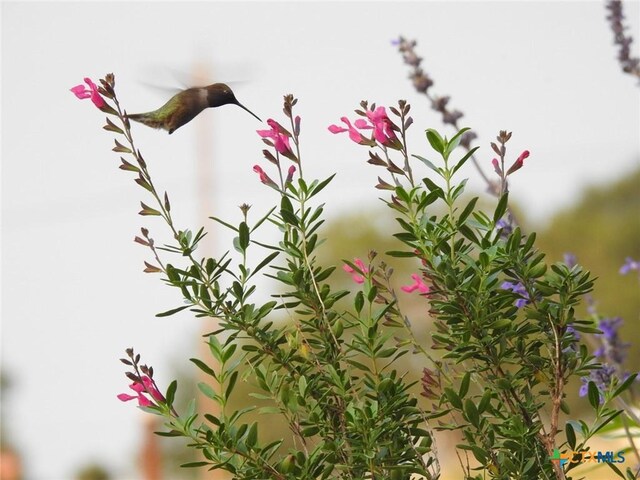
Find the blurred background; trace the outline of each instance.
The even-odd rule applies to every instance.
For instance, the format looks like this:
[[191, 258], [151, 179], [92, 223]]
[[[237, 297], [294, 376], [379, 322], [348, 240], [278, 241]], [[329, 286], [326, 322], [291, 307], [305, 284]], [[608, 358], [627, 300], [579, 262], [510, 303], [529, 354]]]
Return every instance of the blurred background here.
[[[230, 81], [238, 99], [263, 119], [282, 119], [282, 95], [292, 93], [300, 99], [296, 111], [302, 118], [302, 155], [307, 179], [338, 174], [324, 196], [328, 221], [323, 259], [330, 263], [391, 248], [389, 237], [394, 227], [374, 188], [379, 170], [367, 164], [365, 149], [327, 131], [327, 126], [352, 113], [362, 99], [386, 106], [407, 99], [415, 122], [408, 139], [413, 153], [430, 156], [423, 130], [430, 127], [451, 134], [424, 96], [417, 95], [407, 77], [409, 69], [390, 42], [399, 35], [417, 40], [423, 68], [436, 81], [430, 92], [451, 97], [450, 106], [466, 113], [460, 123], [477, 131], [478, 158], [488, 175], [493, 154], [488, 145], [502, 128], [513, 132], [507, 156], [513, 161], [525, 148], [532, 152], [524, 167], [511, 178], [511, 198], [526, 230], [539, 232], [540, 245], [552, 263], [571, 251], [599, 280], [593, 297], [601, 314], [625, 317], [624, 336], [633, 342], [640, 336], [638, 279], [617, 274], [627, 255], [640, 260], [640, 90], [634, 78], [621, 72], [603, 2], [270, 2], [48, 3], [2, 2], [2, 76], [2, 457], [3, 479], [160, 479], [215, 478], [175, 468], [188, 457], [178, 442], [160, 442], [150, 432], [156, 427], [133, 405], [115, 399], [129, 385], [118, 360], [131, 345], [154, 367], [160, 386], [178, 377], [184, 399], [194, 394], [185, 387], [196, 373], [187, 358], [198, 354], [201, 332], [210, 327], [186, 312], [165, 319], [154, 314], [180, 305], [178, 293], [165, 287], [157, 276], [141, 273], [149, 253], [131, 240], [144, 225], [159, 242], [170, 239], [159, 221], [136, 215], [144, 194], [118, 166], [118, 155], [111, 152], [113, 135], [101, 129], [105, 117], [88, 101], [79, 101], [68, 91], [85, 77], [97, 79], [113, 71], [120, 101], [129, 112], [154, 110], [174, 93], [167, 89]], [[266, 212], [276, 197], [259, 182], [251, 166], [259, 163], [268, 171], [256, 130], [265, 126], [235, 106], [208, 110], [171, 135], [135, 124], [133, 132], [157, 184], [169, 192], [179, 229], [205, 227], [211, 232], [202, 253], [218, 255], [230, 247], [230, 235], [207, 218], [212, 215], [238, 222], [240, 203], [251, 203], [253, 219]], [[493, 201], [470, 163], [462, 173], [469, 178], [469, 191]], [[639, 37], [640, 2], [624, 2], [633, 38]], [[397, 264], [397, 282], [405, 285], [414, 266]], [[631, 346], [629, 368], [639, 365], [638, 341]], [[428, 322], [416, 322], [427, 341]], [[582, 400], [572, 396], [579, 416]], [[337, 271], [335, 282], [350, 281]], [[420, 363], [405, 365], [419, 373]], [[21, 473], [9, 477], [9, 466]]]

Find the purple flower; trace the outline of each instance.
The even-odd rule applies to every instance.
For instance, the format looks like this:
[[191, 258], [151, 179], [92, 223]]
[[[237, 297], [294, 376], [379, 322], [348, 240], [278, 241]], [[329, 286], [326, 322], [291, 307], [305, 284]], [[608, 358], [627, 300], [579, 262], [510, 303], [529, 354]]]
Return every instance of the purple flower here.
[[613, 365], [619, 366], [625, 361], [630, 344], [626, 342], [622, 342], [618, 334], [619, 329], [623, 323], [622, 317], [615, 317], [613, 318], [604, 318], [600, 320], [598, 327], [602, 332], [601, 336], [602, 344], [594, 353], [594, 355]]
[[570, 252], [568, 252], [563, 255], [564, 259], [564, 263], [568, 266], [566, 267], [572, 268], [577, 265], [577, 259], [576, 255]]
[[578, 351], [578, 343], [581, 337], [578, 331], [574, 328], [572, 324], [567, 325], [565, 335], [566, 333], [567, 346], [561, 350], [565, 353], [576, 352]]
[[591, 370], [589, 377], [582, 377], [581, 379], [583, 383], [579, 390], [579, 395], [582, 397], [588, 393], [588, 383], [593, 380], [601, 394], [607, 390], [612, 380], [616, 375], [616, 369], [609, 365], [603, 364], [599, 369]]
[[530, 299], [525, 287], [521, 282], [512, 282], [506, 281], [501, 284], [501, 288], [505, 290], [509, 290], [521, 296], [522, 297], [515, 301], [515, 307], [521, 308], [525, 306], [530, 303]]
[[625, 258], [625, 262], [622, 266], [619, 271], [620, 274], [625, 275], [628, 273], [633, 270], [638, 271], [640, 270], [640, 262], [634, 260], [630, 257]]

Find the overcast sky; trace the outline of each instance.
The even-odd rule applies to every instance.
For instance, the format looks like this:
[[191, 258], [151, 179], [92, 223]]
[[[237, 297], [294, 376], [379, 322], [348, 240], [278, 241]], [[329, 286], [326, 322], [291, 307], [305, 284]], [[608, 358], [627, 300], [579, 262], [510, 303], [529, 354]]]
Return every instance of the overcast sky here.
[[[306, 176], [320, 178], [337, 171], [339, 175], [323, 199], [331, 216], [377, 204], [378, 192], [372, 189], [379, 171], [365, 163], [366, 151], [343, 136], [332, 136], [326, 127], [352, 112], [362, 98], [388, 106], [403, 97], [413, 103], [412, 152], [429, 156], [422, 131], [429, 127], [444, 129], [439, 118], [406, 80], [407, 68], [389, 41], [400, 34], [418, 40], [426, 71], [435, 79], [434, 93], [452, 96], [451, 105], [466, 112], [462, 123], [478, 131], [479, 159], [489, 165], [493, 155], [487, 146], [501, 128], [514, 131], [509, 147], [512, 157], [529, 148], [531, 156], [511, 184], [513, 197], [535, 222], [576, 201], [585, 187], [618, 179], [639, 166], [639, 91], [632, 77], [621, 74], [602, 2], [535, 2], [217, 3], [46, 3], [2, 2], [2, 370], [12, 384], [3, 404], [4, 429], [23, 456], [28, 479], [68, 479], [77, 468], [91, 459], [105, 463], [121, 478], [135, 478], [134, 459], [141, 417], [134, 405], [117, 402], [115, 395], [127, 389], [119, 359], [126, 347], [133, 346], [155, 367], [159, 381], [166, 385], [177, 367], [186, 368], [202, 324], [185, 314], [161, 320], [153, 314], [180, 304], [178, 296], [155, 277], [141, 273], [148, 252], [131, 241], [142, 225], [164, 236], [160, 223], [136, 215], [139, 200], [146, 198], [128, 174], [117, 169], [118, 156], [110, 151], [113, 135], [101, 129], [105, 117], [87, 101], [78, 101], [68, 90], [87, 76], [95, 79], [114, 71], [120, 100], [128, 111], [146, 111], [161, 105], [171, 94], [147, 85], [178, 86], [172, 76], [186, 78], [197, 67], [214, 81], [246, 80], [233, 86], [239, 100], [262, 118], [281, 118], [282, 94], [298, 95]], [[273, 198], [258, 182], [250, 167], [261, 161], [260, 123], [238, 107], [228, 106], [208, 111], [172, 135], [135, 125], [134, 134], [158, 184], [169, 191], [180, 228], [199, 228], [210, 214], [238, 220], [237, 205], [246, 201], [262, 212]], [[213, 165], [212, 190], [204, 199], [198, 199], [197, 137], [207, 165]], [[624, 2], [634, 38], [638, 38], [639, 2]], [[217, 253], [226, 248], [224, 236], [214, 227]], [[471, 188], [483, 189], [473, 169], [468, 169]]]

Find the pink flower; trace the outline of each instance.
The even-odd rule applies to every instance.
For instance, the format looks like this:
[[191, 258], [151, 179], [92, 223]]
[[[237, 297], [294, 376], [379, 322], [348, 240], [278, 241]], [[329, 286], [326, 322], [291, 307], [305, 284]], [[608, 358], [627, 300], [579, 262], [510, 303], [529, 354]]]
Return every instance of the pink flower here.
[[289, 144], [289, 136], [285, 129], [277, 122], [272, 119], [268, 119], [267, 124], [272, 128], [269, 130], [257, 130], [257, 133], [264, 138], [269, 138], [273, 140], [276, 151], [288, 158], [295, 158]]
[[125, 402], [135, 399], [138, 399], [138, 406], [145, 407], [155, 406], [154, 402], [144, 395], [151, 395], [152, 399], [160, 403], [165, 401], [165, 399], [155, 386], [152, 380], [147, 376], [142, 376], [142, 383], [138, 382], [134, 382], [129, 387], [138, 395], [131, 395], [124, 393], [117, 395], [118, 400]]
[[365, 274], [369, 272], [368, 268], [364, 264], [361, 259], [355, 258], [353, 264], [359, 269], [357, 270], [348, 265], [347, 264], [343, 265], [343, 270], [351, 275], [354, 282], [360, 284], [364, 283], [364, 277], [360, 274]]
[[492, 164], [496, 173], [500, 176], [502, 176], [502, 171], [499, 164], [498, 160], [495, 158], [492, 159]]
[[[394, 146], [398, 143], [396, 134], [393, 130], [393, 124], [386, 114], [385, 107], [379, 106], [375, 110], [366, 112], [367, 119], [362, 118], [356, 119], [353, 126], [347, 117], [341, 117], [341, 121], [347, 125], [347, 128], [341, 127], [337, 125], [332, 125], [328, 127], [329, 131], [334, 134], [348, 131], [350, 139], [359, 144], [373, 146], [375, 145], [374, 139], [379, 143], [385, 146]], [[373, 129], [373, 137], [371, 140], [365, 137], [359, 130], [370, 130]]]
[[[356, 143], [361, 144], [367, 144], [369, 143], [351, 123], [347, 117], [341, 117], [341, 121], [346, 124], [348, 128], [340, 127], [334, 124], [328, 127], [329, 131], [334, 134], [345, 132], [349, 132], [350, 139]], [[357, 120], [355, 125], [358, 125], [359, 120]]]
[[94, 82], [88, 78], [84, 78], [85, 83], [89, 86], [89, 90], [82, 84], [76, 86], [70, 89], [70, 90], [77, 98], [82, 99], [91, 98], [92, 102], [97, 108], [101, 108], [105, 106], [105, 102], [101, 95], [99, 94], [98, 89]]
[[523, 165], [525, 159], [529, 157], [530, 153], [528, 150], [524, 150], [507, 172], [506, 175], [509, 175], [520, 169]]
[[384, 145], [388, 145], [397, 139], [394, 131], [393, 131], [391, 122], [386, 113], [385, 108], [386, 107], [380, 106], [373, 111], [367, 111], [366, 113], [367, 117], [373, 126], [374, 132], [374, 138], [380, 143]]
[[288, 170], [288, 173], [285, 182], [285, 184], [291, 183], [293, 179], [293, 176], [296, 171], [296, 167], [293, 165], [291, 165]]
[[276, 183], [271, 179], [270, 178], [258, 164], [253, 167], [253, 171], [259, 174], [260, 181], [264, 184], [267, 185], [274, 187], [277, 187]]
[[422, 294], [425, 294], [430, 292], [429, 286], [424, 283], [420, 275], [416, 274], [412, 274], [411, 277], [414, 281], [412, 285], [401, 286], [401, 290], [407, 293], [411, 293], [417, 290]]

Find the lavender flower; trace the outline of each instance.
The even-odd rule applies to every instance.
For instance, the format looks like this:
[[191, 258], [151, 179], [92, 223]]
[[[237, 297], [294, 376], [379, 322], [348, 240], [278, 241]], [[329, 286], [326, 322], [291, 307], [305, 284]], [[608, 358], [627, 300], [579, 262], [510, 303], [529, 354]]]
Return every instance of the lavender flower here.
[[629, 28], [624, 25], [625, 15], [624, 17], [622, 2], [619, 0], [610, 0], [606, 2], [606, 7], [610, 12], [606, 19], [609, 20], [611, 29], [614, 35], [614, 42], [618, 47], [618, 60], [623, 71], [640, 78], [640, 59], [636, 57], [631, 57], [631, 45], [633, 40], [631, 36], [624, 33]]
[[521, 296], [522, 297], [515, 301], [515, 307], [521, 308], [525, 306], [530, 303], [530, 299], [527, 290], [521, 282], [512, 282], [506, 281], [501, 284], [501, 288], [505, 290], [509, 290]]
[[630, 257], [625, 258], [625, 262], [620, 269], [619, 272], [621, 275], [625, 275], [631, 271], [640, 271], [640, 262], [635, 260]]
[[588, 385], [589, 381], [593, 381], [596, 385], [601, 393], [607, 390], [612, 380], [616, 375], [616, 369], [609, 365], [603, 364], [600, 369], [591, 370], [589, 377], [582, 377], [581, 379], [583, 383], [579, 390], [579, 395], [582, 397], [588, 393]]
[[622, 317], [616, 317], [612, 318], [604, 318], [600, 320], [598, 327], [602, 332], [601, 336], [602, 344], [594, 353], [594, 355], [619, 368], [625, 360], [627, 356], [627, 351], [630, 345], [628, 342], [622, 342], [618, 334], [619, 329], [623, 323]]
[[576, 255], [570, 252], [568, 252], [563, 255], [564, 263], [568, 266], [566, 267], [572, 268], [577, 265], [577, 259]]

